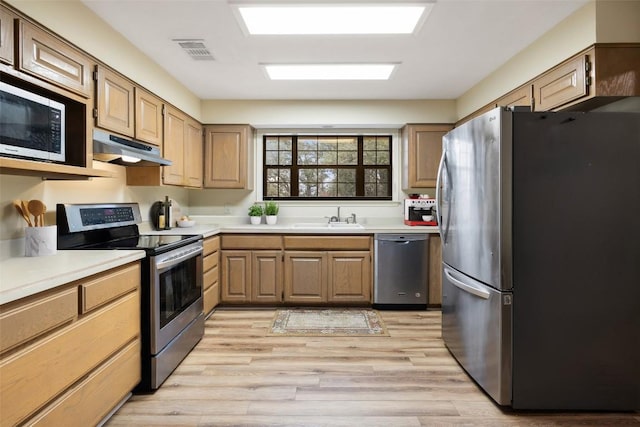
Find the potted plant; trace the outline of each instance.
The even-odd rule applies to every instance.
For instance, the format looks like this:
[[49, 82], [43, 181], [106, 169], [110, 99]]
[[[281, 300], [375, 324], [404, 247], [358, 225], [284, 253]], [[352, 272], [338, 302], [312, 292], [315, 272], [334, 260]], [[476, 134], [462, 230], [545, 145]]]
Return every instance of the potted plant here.
[[253, 205], [249, 207], [248, 212], [249, 217], [250, 217], [251, 224], [255, 225], [260, 224], [262, 215], [263, 215], [264, 211], [262, 206], [258, 204], [253, 204]]
[[273, 201], [266, 201], [265, 204], [264, 212], [266, 216], [266, 220], [267, 224], [272, 225], [276, 224], [277, 220], [277, 215], [279, 211], [279, 207], [277, 203]]

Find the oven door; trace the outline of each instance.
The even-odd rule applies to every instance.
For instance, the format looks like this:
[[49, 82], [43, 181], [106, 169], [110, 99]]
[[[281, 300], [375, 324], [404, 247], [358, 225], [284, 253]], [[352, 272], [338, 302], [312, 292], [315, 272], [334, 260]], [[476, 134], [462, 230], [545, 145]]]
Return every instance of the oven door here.
[[153, 356], [160, 353], [165, 346], [201, 314], [203, 309], [202, 292], [202, 241], [195, 243], [150, 258], [151, 276], [150, 284], [151, 288], [150, 327], [151, 325], [150, 352]]

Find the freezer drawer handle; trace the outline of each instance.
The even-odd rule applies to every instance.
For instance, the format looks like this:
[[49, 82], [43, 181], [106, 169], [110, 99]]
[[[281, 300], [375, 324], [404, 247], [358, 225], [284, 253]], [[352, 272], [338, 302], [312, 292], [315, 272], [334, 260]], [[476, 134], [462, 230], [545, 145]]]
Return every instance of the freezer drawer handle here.
[[457, 279], [447, 270], [445, 270], [445, 274], [452, 284], [457, 287], [467, 292], [487, 300], [490, 296], [490, 293], [487, 291], [476, 286], [471, 284], [465, 283]]

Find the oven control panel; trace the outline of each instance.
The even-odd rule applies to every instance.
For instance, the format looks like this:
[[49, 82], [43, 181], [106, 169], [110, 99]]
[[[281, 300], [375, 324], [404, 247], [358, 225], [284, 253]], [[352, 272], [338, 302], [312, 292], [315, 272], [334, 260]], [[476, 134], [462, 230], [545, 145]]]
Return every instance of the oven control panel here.
[[65, 219], [70, 232], [76, 232], [138, 224], [142, 222], [138, 203], [112, 203], [110, 204], [57, 204], [57, 216]]

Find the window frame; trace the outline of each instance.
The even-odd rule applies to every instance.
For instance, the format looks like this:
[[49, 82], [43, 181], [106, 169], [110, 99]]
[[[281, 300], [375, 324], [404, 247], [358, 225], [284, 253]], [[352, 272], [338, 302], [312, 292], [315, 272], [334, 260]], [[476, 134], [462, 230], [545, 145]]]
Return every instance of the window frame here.
[[[398, 136], [390, 132], [362, 133], [325, 133], [321, 132], [309, 133], [302, 133], [294, 132], [290, 133], [270, 132], [266, 131], [261, 135], [262, 145], [262, 200], [288, 201], [393, 201], [394, 177], [394, 138]], [[337, 138], [353, 138], [357, 140], [357, 165], [324, 164], [308, 165], [297, 165], [298, 137]], [[340, 196], [308, 197], [300, 196], [298, 192], [299, 186], [299, 169], [355, 169], [356, 196]], [[284, 137], [292, 139], [292, 165], [267, 165], [267, 156], [267, 148], [267, 138]], [[389, 146], [384, 152], [389, 156], [388, 164], [382, 165], [363, 165], [364, 138], [381, 137], [388, 138]], [[267, 175], [269, 169], [290, 169], [291, 193], [295, 192], [296, 196], [282, 197], [267, 196], [267, 187], [269, 183]], [[387, 171], [386, 196], [364, 196], [365, 181], [365, 169], [382, 169]]]

